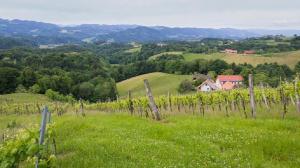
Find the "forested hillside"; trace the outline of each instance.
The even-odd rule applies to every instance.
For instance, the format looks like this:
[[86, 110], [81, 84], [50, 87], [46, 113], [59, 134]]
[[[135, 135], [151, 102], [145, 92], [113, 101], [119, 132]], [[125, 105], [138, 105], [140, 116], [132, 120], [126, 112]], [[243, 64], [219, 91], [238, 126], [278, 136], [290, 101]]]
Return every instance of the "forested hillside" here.
[[[238, 41], [222, 39], [204, 39], [200, 41], [191, 42], [173, 41], [168, 41], [157, 43], [109, 43], [102, 41], [95, 43], [85, 43], [78, 45], [67, 45], [50, 49], [41, 49], [30, 46], [30, 41], [13, 41], [9, 38], [3, 38], [2, 43], [10, 49], [0, 49], [0, 74], [1, 84], [0, 93], [25, 92], [24, 91], [43, 94], [51, 90], [66, 96], [70, 95], [78, 99], [83, 99], [95, 102], [96, 101], [112, 100], [116, 98], [118, 93], [115, 83], [140, 75], [155, 72], [161, 72], [180, 75], [190, 75], [195, 73], [208, 74], [213, 78], [220, 74], [240, 74], [247, 80], [248, 74], [253, 73], [256, 79], [255, 84], [262, 82], [274, 87], [278, 85], [280, 80], [292, 80], [297, 72], [300, 72], [300, 62], [297, 63], [298, 59], [297, 52], [300, 48], [300, 36], [289, 38], [282, 36], [269, 36], [271, 37], [254, 38]], [[231, 56], [239, 59], [229, 61], [224, 57], [213, 56], [227, 48], [236, 49], [239, 54], [246, 50], [253, 50], [257, 52], [255, 55], [249, 55], [237, 54]], [[256, 63], [247, 61], [251, 57], [259, 59], [270, 56], [271, 60], [266, 63], [264, 61]], [[293, 66], [284, 64], [283, 59], [293, 61]], [[295, 54], [284, 54], [288, 51], [295, 51]], [[187, 59], [189, 55], [193, 56], [193, 59]], [[201, 57], [197, 58], [197, 54], [201, 54]], [[120, 91], [121, 95], [125, 93]]]

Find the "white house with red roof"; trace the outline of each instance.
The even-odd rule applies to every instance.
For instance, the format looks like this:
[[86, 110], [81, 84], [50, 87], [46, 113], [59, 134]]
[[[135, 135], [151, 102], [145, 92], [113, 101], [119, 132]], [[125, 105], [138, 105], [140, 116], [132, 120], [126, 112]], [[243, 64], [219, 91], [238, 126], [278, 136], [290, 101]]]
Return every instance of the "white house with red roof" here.
[[219, 88], [223, 90], [230, 90], [235, 88], [243, 84], [244, 79], [243, 78], [241, 75], [219, 75], [216, 80], [216, 84], [218, 87]]
[[208, 92], [216, 90], [220, 90], [219, 89], [214, 81], [210, 79], [207, 79], [207, 80], [202, 83], [202, 84], [197, 87], [197, 91]]

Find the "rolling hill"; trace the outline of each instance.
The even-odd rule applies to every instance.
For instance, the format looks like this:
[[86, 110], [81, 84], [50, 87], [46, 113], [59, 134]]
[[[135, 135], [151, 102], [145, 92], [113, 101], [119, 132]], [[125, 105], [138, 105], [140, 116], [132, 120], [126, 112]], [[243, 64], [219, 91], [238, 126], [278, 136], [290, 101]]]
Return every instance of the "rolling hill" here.
[[143, 81], [144, 79], [148, 79], [153, 93], [155, 96], [160, 95], [166, 94], [169, 92], [172, 94], [178, 94], [177, 89], [181, 81], [185, 79], [191, 79], [191, 75], [178, 75], [155, 72], [156, 73], [151, 73], [138, 76], [122, 81], [118, 83], [117, 82], [117, 87], [119, 94], [120, 98], [128, 96], [127, 95], [129, 90], [133, 91], [132, 92], [132, 96], [135, 97], [144, 96], [145, 94], [145, 90]]

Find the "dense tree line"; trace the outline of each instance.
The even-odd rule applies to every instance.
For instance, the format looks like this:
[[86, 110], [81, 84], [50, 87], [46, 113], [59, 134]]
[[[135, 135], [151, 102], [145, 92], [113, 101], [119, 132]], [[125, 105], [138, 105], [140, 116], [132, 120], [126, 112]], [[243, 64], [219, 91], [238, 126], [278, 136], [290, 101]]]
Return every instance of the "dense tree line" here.
[[45, 50], [43, 51], [31, 49], [14, 49], [2, 52], [1, 51], [0, 58], [1, 58], [0, 65], [0, 80], [1, 86], [0, 93], [10, 93], [21, 88], [24, 88], [29, 91], [36, 93], [44, 93], [50, 89], [58, 92], [64, 95], [68, 95], [72, 94], [77, 99], [81, 98], [92, 101], [115, 99], [117, 94], [115, 81], [111, 78], [110, 71], [110, 66], [98, 57], [88, 52], [83, 51], [79, 52], [63, 52], [56, 50]]

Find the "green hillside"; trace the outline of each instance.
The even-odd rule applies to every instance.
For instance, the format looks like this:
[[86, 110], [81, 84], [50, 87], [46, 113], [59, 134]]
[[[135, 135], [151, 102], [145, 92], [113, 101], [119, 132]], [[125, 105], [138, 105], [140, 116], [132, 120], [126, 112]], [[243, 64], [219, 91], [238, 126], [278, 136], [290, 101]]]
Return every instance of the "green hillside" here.
[[233, 63], [240, 64], [247, 63], [251, 64], [255, 66], [258, 64], [268, 63], [272, 63], [276, 62], [279, 64], [285, 64], [293, 68], [295, 65], [300, 59], [300, 51], [292, 51], [294, 52], [289, 52], [275, 53], [259, 55], [257, 54], [252, 55], [236, 54], [217, 53], [209, 54], [202, 54], [190, 53], [186, 53], [183, 55], [185, 60], [188, 61], [192, 61], [198, 59], [206, 59], [210, 60], [219, 59], [226, 61], [228, 63]]
[[145, 90], [143, 82], [144, 79], [148, 79], [152, 90], [154, 95], [159, 95], [166, 94], [169, 92], [173, 94], [178, 94], [177, 89], [181, 81], [185, 79], [191, 79], [191, 75], [178, 75], [170, 74], [155, 72], [156, 73], [151, 73], [131, 78], [121, 82], [117, 83], [117, 87], [120, 97], [124, 97], [127, 96], [129, 90], [131, 90], [134, 97], [143, 96], [145, 95]]

